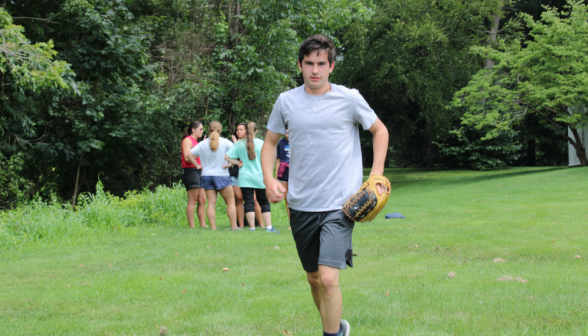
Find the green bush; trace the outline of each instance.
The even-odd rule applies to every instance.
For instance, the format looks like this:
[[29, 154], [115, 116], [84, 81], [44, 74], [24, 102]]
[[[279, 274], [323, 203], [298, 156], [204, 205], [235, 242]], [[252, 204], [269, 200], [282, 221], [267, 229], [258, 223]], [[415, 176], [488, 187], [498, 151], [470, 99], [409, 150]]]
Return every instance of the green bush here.
[[[67, 238], [74, 238], [86, 236], [98, 232], [106, 232], [128, 227], [170, 226], [187, 225], [185, 212], [187, 201], [187, 196], [184, 186], [180, 183], [174, 183], [172, 188], [160, 186], [153, 191], [145, 190], [141, 192], [127, 192], [123, 198], [104, 191], [102, 183], [98, 181], [96, 194], [80, 194], [77, 210], [73, 211], [70, 203], [61, 204], [57, 200], [45, 201], [39, 198], [12, 210], [0, 212], [0, 250], [5, 251], [24, 244], [47, 240], [57, 241]], [[226, 213], [226, 206], [223, 199], [219, 195], [216, 207], [217, 227], [230, 226]], [[281, 203], [272, 207], [272, 220], [287, 220], [285, 205]]]
[[446, 167], [452, 169], [461, 168], [479, 170], [485, 170], [508, 167], [513, 165], [519, 157], [521, 148], [516, 132], [511, 132], [489, 140], [482, 140], [482, 131], [473, 129], [465, 131], [460, 131], [461, 134], [451, 134], [445, 139], [440, 139], [432, 142], [439, 148], [439, 154], [435, 157], [434, 162], [437, 166]]
[[159, 187], [154, 192], [146, 191], [141, 193], [129, 192], [123, 197], [118, 197], [104, 191], [102, 184], [98, 182], [96, 195], [85, 194], [81, 195], [77, 211], [73, 211], [69, 203], [61, 204], [55, 201], [45, 201], [38, 199], [9, 211], [0, 212], [0, 249], [4, 250], [19, 245], [41, 240], [55, 240], [68, 237], [74, 237], [88, 234], [93, 231], [104, 231], [133, 226], [166, 225], [180, 225], [185, 223], [186, 192], [181, 184], [174, 184], [174, 188]]
[[13, 155], [8, 159], [0, 152], [0, 209], [8, 209], [26, 200], [29, 195], [31, 194], [34, 187], [34, 183], [21, 176], [20, 173], [25, 165], [24, 154], [20, 153]]

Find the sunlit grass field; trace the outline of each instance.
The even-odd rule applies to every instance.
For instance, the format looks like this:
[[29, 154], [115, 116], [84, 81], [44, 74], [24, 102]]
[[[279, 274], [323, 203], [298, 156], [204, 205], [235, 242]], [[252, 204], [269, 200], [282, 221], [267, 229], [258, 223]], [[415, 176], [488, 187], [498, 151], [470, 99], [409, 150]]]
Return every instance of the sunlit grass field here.
[[[185, 192], [179, 187], [117, 200], [107, 196], [95, 197], [74, 214], [57, 206], [32, 206], [0, 215], [0, 245], [3, 249], [0, 261], [0, 335], [159, 335], [162, 326], [172, 335], [321, 335], [320, 319], [313, 302], [297, 255], [282, 203], [273, 206], [274, 224], [283, 233], [279, 235], [262, 232], [231, 232], [219, 206], [219, 230], [189, 229], [185, 221]], [[516, 168], [485, 172], [464, 171], [386, 170], [394, 188], [390, 202], [374, 222], [356, 224], [353, 238], [355, 266], [340, 273], [344, 302], [343, 316], [350, 322], [353, 335], [588, 335], [588, 168]], [[384, 213], [401, 212], [407, 219], [384, 220]]]

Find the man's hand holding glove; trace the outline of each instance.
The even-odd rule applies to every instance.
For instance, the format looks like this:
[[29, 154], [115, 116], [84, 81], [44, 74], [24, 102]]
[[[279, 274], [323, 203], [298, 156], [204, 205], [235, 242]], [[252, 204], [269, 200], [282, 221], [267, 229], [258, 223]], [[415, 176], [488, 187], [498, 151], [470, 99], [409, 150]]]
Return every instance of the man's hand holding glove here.
[[343, 211], [346, 216], [352, 220], [358, 222], [365, 222], [373, 220], [383, 208], [388, 200], [390, 194], [391, 186], [390, 182], [385, 176], [379, 175], [372, 175], [364, 182], [360, 188], [360, 190], [347, 201], [343, 207]]

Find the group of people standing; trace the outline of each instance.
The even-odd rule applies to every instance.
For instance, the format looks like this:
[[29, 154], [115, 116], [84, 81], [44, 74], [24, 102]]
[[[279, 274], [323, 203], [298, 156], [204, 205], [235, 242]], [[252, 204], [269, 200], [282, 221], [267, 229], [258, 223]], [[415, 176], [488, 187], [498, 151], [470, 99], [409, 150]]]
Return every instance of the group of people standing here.
[[[198, 143], [198, 139], [202, 137], [204, 131], [202, 123], [198, 121], [193, 121], [184, 132], [184, 138], [181, 143], [182, 173], [182, 180], [188, 193], [188, 202], [186, 211], [189, 227], [194, 228], [194, 213], [195, 208], [201, 228], [207, 228], [205, 217], [207, 217], [212, 230], [216, 230], [216, 204], [219, 193], [224, 200], [232, 230], [243, 230], [245, 218], [251, 231], [255, 231], [256, 220], [262, 228], [269, 232], [280, 233], [271, 225], [271, 207], [266, 196], [262, 173], [260, 157], [263, 140], [256, 138], [257, 127], [255, 122], [241, 123], [237, 126], [236, 135], [232, 135], [232, 141], [221, 136], [222, 124], [217, 121], [211, 122], [208, 128], [209, 135]], [[285, 145], [278, 149], [278, 160], [276, 160], [276, 176], [280, 176], [282, 182], [286, 188], [289, 168], [289, 147], [286, 136]]]

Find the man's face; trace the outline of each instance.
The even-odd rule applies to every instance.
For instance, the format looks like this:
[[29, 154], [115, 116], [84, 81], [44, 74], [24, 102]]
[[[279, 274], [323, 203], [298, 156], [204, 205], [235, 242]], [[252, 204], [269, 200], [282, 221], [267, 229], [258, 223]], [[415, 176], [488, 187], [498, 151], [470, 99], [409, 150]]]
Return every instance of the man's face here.
[[318, 51], [314, 51], [304, 57], [302, 63], [298, 62], [299, 69], [302, 73], [305, 85], [311, 91], [307, 93], [316, 93], [320, 94], [324, 93], [325, 86], [327, 86], [329, 74], [333, 71], [335, 63], [329, 64], [328, 57], [328, 53], [323, 50]]

